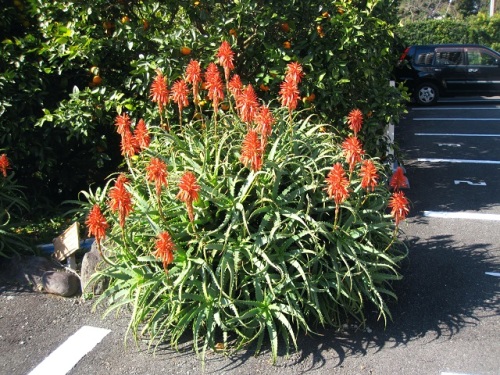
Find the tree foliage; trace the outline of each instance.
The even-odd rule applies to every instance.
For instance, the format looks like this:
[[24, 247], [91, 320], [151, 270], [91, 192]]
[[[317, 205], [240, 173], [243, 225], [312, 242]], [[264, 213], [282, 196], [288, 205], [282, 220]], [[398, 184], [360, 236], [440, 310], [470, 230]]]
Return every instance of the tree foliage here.
[[[487, 13], [489, 12], [490, 0], [457, 0], [453, 1], [445, 0], [401, 0], [399, 6], [399, 14], [404, 23], [427, 20], [430, 19], [442, 19], [444, 18], [459, 19], [480, 13], [480, 12]], [[500, 11], [500, 5], [497, 0], [496, 5], [496, 12]]]
[[238, 68], [242, 77], [261, 89], [264, 99], [276, 94], [284, 66], [291, 60], [301, 61], [308, 73], [301, 106], [320, 115], [325, 120], [337, 126], [352, 107], [371, 110], [366, 147], [378, 155], [385, 152], [384, 129], [388, 121], [399, 116], [402, 110], [399, 91], [389, 88], [388, 82], [394, 58], [393, 41], [396, 19], [394, 0], [324, 2], [319, 0], [309, 1], [268, 2], [244, 0], [230, 2], [208, 1], [152, 1], [92, 0], [57, 2], [34, 0], [1, 0], [5, 15], [0, 24], [1, 53], [0, 60], [0, 147], [6, 148], [14, 161], [19, 182], [31, 189], [30, 195], [44, 196], [58, 200], [72, 196], [90, 183], [99, 182], [121, 162], [119, 156], [119, 140], [111, 127], [117, 110], [140, 111], [149, 94], [149, 85], [156, 68], [162, 66], [167, 77], [178, 76], [178, 63], [197, 58], [207, 61], [213, 57], [213, 48], [223, 36], [236, 47]]
[[480, 44], [500, 51], [500, 14], [495, 14], [493, 18], [481, 13], [476, 16], [469, 17], [465, 20], [456, 20], [450, 19], [421, 21], [410, 23], [403, 25], [397, 34], [403, 46], [418, 44], [466, 43]]
[[456, 8], [460, 14], [464, 17], [477, 14], [479, 11], [481, 5], [481, 1], [475, 0], [456, 0]]

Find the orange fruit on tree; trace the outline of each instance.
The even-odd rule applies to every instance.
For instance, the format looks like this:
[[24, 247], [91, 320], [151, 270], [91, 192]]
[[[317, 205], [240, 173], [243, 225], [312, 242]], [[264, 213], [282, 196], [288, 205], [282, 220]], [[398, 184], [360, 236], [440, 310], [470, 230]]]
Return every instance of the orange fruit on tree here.
[[103, 23], [103, 27], [107, 36], [112, 36], [114, 31], [115, 27], [114, 23], [110, 21], [106, 21], [104, 22]]
[[326, 35], [325, 34], [321, 25], [317, 25], [316, 29], [319, 36], [322, 38]]
[[313, 93], [312, 92], [309, 96], [305, 97], [305, 100], [310, 103], [314, 101], [315, 99], [315, 94]]
[[186, 55], [185, 56], [190, 54], [192, 50], [191, 49], [191, 48], [184, 46], [180, 48], [180, 51], [182, 55]]
[[121, 22], [124, 24], [129, 22], [130, 20], [131, 19], [127, 16], [123, 16], [121, 19]]
[[280, 27], [283, 32], [288, 33], [290, 30], [289, 24], [287, 23], [282, 23]]
[[102, 82], [102, 78], [99, 76], [97, 75], [93, 77], [92, 82], [96, 86], [101, 84]]
[[286, 49], [290, 49], [291, 47], [291, 43], [289, 41], [285, 41], [283, 44], [283, 47]]
[[110, 21], [107, 21], [103, 22], [103, 27], [105, 30], [109, 30], [114, 28], [114, 24]]
[[14, 0], [13, 2], [15, 7], [19, 9], [18, 10], [22, 11], [23, 9], [24, 11], [24, 5], [21, 0]]

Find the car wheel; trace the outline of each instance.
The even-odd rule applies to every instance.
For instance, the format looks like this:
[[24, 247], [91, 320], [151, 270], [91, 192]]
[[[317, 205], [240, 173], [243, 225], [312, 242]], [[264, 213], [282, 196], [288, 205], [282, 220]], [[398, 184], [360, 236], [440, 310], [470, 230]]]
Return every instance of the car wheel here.
[[438, 100], [439, 94], [437, 87], [433, 84], [429, 83], [424, 83], [419, 86], [416, 92], [416, 99], [418, 104], [423, 105], [431, 105], [436, 104], [437, 100]]

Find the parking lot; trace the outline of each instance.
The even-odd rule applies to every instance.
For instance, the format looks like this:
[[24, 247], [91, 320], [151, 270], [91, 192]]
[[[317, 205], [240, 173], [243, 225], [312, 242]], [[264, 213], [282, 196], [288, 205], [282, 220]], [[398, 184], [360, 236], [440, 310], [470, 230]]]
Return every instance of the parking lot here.
[[477, 374], [498, 374], [500, 370], [500, 343], [498, 336], [500, 325], [499, 283], [500, 265], [500, 100], [444, 100], [435, 107], [411, 107], [406, 118], [397, 129], [397, 139], [401, 144], [411, 189], [407, 192], [414, 205], [406, 232], [410, 246], [410, 253], [407, 277], [400, 294], [400, 299], [407, 293], [413, 293], [415, 298], [412, 311], [405, 311], [412, 315], [412, 319], [418, 320], [422, 328], [429, 324], [428, 329], [422, 329], [421, 334], [427, 336], [432, 332], [437, 338], [448, 337], [442, 344], [436, 347], [435, 364], [441, 363], [440, 369], [458, 373]]
[[[321, 336], [300, 337], [298, 344], [302, 350], [287, 357], [281, 357], [276, 368], [270, 365], [267, 352], [257, 357], [246, 351], [227, 358], [209, 353], [205, 373], [269, 374], [450, 374], [492, 375], [500, 373], [500, 200], [500, 98], [496, 100], [459, 100], [443, 101], [433, 108], [409, 107], [408, 115], [396, 128], [396, 141], [400, 144], [410, 188], [406, 193], [412, 202], [411, 215], [402, 227], [411, 253], [400, 269], [405, 278], [394, 285], [399, 302], [391, 304], [392, 320], [386, 326], [374, 317], [369, 318], [368, 326], [361, 329], [352, 324], [343, 331], [323, 330]], [[109, 330], [68, 374], [192, 374], [204, 371], [198, 359], [189, 351], [179, 353], [161, 349], [154, 356], [141, 344], [137, 347], [131, 342], [125, 349], [123, 339], [126, 329], [126, 316], [101, 318], [101, 314], [91, 312], [91, 303], [0, 287], [0, 374], [23, 375], [34, 369], [51, 353], [84, 325]]]

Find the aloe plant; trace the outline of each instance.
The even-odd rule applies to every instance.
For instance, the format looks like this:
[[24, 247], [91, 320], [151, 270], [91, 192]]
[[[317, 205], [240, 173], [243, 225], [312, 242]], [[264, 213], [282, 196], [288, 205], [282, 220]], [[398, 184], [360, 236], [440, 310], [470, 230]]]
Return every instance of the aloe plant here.
[[31, 253], [33, 252], [24, 239], [15, 232], [16, 224], [16, 220], [23, 211], [27, 211], [29, 207], [21, 186], [17, 184], [13, 174], [5, 176], [0, 176], [0, 257], [5, 257], [7, 258], [27, 252]]
[[[131, 308], [130, 331], [136, 336], [148, 334], [152, 344], [169, 340], [174, 348], [185, 333], [192, 333], [194, 350], [204, 358], [206, 350], [235, 350], [254, 342], [258, 353], [265, 343], [270, 345], [272, 358], [276, 360], [280, 341], [289, 350], [296, 347], [299, 332], [311, 332], [316, 324], [337, 327], [350, 318], [363, 322], [366, 303], [375, 306], [383, 320], [391, 316], [385, 299], [394, 297], [389, 284], [400, 277], [396, 267], [405, 254], [397, 236], [397, 227], [387, 209], [390, 192], [387, 187], [386, 168], [375, 159], [362, 155], [376, 166], [380, 181], [370, 189], [366, 188], [361, 171], [361, 158], [346, 159], [341, 137], [327, 124], [319, 124], [314, 117], [295, 117], [289, 106], [273, 109], [274, 124], [264, 143], [253, 145], [248, 135], [254, 126], [241, 119], [242, 106], [235, 102], [227, 112], [219, 111], [217, 117], [206, 116], [168, 128], [149, 125], [151, 141], [148, 147], [131, 157], [131, 148], [124, 148], [128, 168], [126, 188], [131, 198], [132, 209], [126, 206], [127, 220], [107, 208], [112, 181], [101, 191], [86, 194], [90, 204], [102, 206], [111, 228], [102, 243], [109, 265], [98, 274], [111, 280], [109, 287], [96, 301], [109, 303], [107, 313], [126, 306]], [[338, 202], [329, 198], [325, 180], [332, 166], [338, 163], [346, 168], [348, 185], [344, 199]], [[168, 168], [168, 183], [155, 184], [146, 172], [152, 160]], [[186, 170], [195, 176], [191, 192], [182, 191]], [[162, 249], [158, 242], [163, 233], [168, 233], [168, 246]]]

